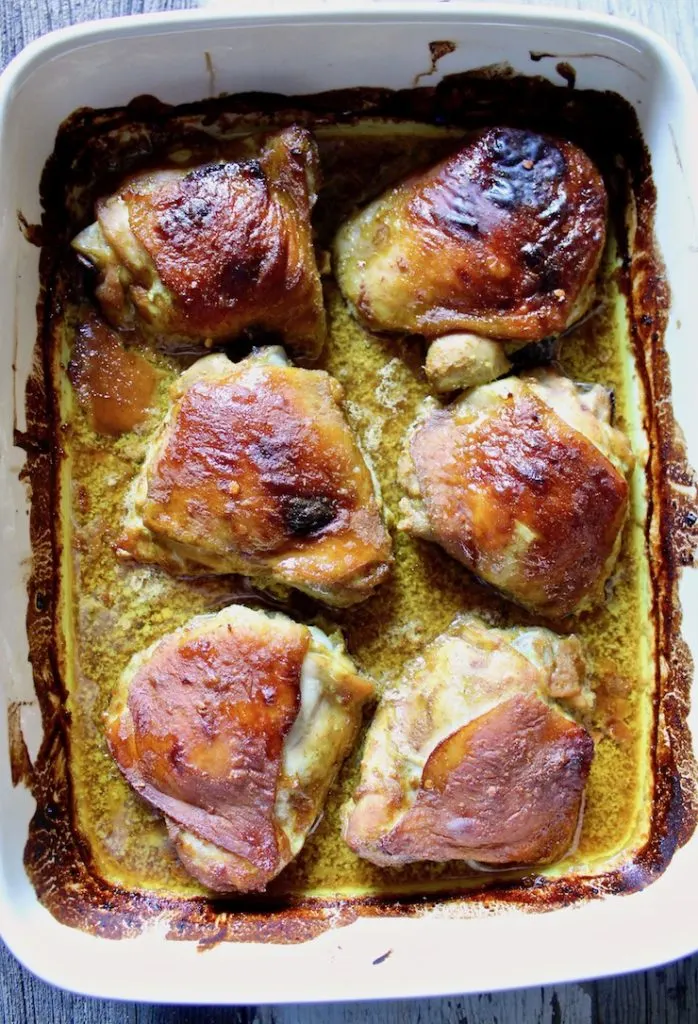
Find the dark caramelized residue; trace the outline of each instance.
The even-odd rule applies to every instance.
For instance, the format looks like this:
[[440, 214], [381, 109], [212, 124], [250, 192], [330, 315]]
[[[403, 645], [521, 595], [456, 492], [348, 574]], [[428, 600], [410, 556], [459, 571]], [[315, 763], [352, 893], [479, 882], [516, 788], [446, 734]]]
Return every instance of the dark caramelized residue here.
[[[450, 900], [457, 912], [492, 904], [546, 909], [606, 893], [636, 891], [658, 876], [695, 827], [695, 774], [686, 722], [691, 665], [681, 634], [676, 590], [679, 568], [691, 562], [696, 542], [696, 516], [685, 495], [694, 482], [671, 414], [668, 363], [662, 344], [669, 300], [653, 238], [654, 192], [648, 159], [632, 109], [616, 95], [577, 91], [501, 73], [449, 76], [434, 87], [397, 91], [359, 89], [295, 98], [248, 93], [171, 109], [146, 96], [119, 110], [76, 112], [60, 130], [43, 182], [42, 320], [34, 367], [27, 389], [27, 432], [16, 439], [26, 450], [34, 557], [27, 620], [33, 672], [44, 721], [44, 739], [30, 782], [37, 804], [25, 853], [26, 867], [41, 900], [61, 921], [102, 935], [133, 935], [155, 916], [168, 922], [170, 936], [208, 943], [224, 940], [297, 941], [365, 915], [417, 914]], [[632, 423], [637, 401], [625, 378], [623, 318], [613, 311], [619, 289], [627, 298], [630, 338], [645, 396], [643, 419], [650, 446], [647, 513], [627, 530], [608, 608], [570, 623], [586, 645], [600, 699], [592, 727], [596, 742], [580, 848], [557, 877], [533, 872], [478, 876], [459, 865], [413, 865], [402, 871], [381, 871], [357, 860], [338, 838], [338, 811], [356, 770], [358, 750], [332, 794], [323, 820], [301, 854], [262, 897], [210, 901], [178, 867], [159, 817], [130, 793], [106, 751], [101, 715], [128, 657], [200, 610], [213, 610], [249, 591], [235, 579], [172, 580], [154, 570], [116, 568], [110, 544], [125, 492], [142, 457], [144, 439], [137, 434], [101, 438], [76, 408], [63, 423], [57, 390], [90, 290], [67, 246], [75, 231], [89, 223], [95, 198], [113, 191], [128, 171], [156, 165], [175, 150], [191, 159], [236, 159], [237, 141], [219, 142], [210, 129], [237, 131], [298, 123], [318, 130], [325, 186], [314, 214], [319, 244], [327, 247], [337, 224], [357, 205], [416, 168], [446, 155], [455, 136], [401, 135], [391, 118], [468, 130], [501, 124], [559, 135], [582, 146], [597, 164], [609, 190], [613, 240], [602, 270], [603, 309], [562, 343], [559, 355], [568, 374], [614, 385], [619, 427]], [[536, 621], [479, 585], [439, 548], [397, 535], [395, 572], [373, 598], [352, 610], [322, 613], [342, 626], [351, 654], [380, 679], [388, 679], [463, 607], [477, 607], [497, 623]], [[370, 336], [352, 321], [333, 283], [325, 286], [332, 341], [322, 364], [346, 387], [349, 413], [378, 471], [387, 507], [395, 509], [400, 493], [393, 466], [407, 425], [426, 392], [419, 343]], [[63, 587], [64, 542], [76, 575], [70, 606], [77, 647], [72, 653], [54, 641]], [[655, 678], [646, 678], [639, 651], [649, 615], [640, 598], [640, 582], [650, 566], [655, 647], [647, 653]], [[623, 866], [596, 872], [583, 865], [629, 842]], [[306, 530], [327, 510], [310, 506], [290, 512], [297, 529]], [[166, 383], [182, 365], [154, 351], [147, 355]], [[385, 134], [347, 134], [363, 117], [386, 119]], [[634, 206], [637, 224], [632, 253], [628, 251], [626, 213]], [[290, 609], [306, 622], [318, 610], [302, 599]], [[70, 454], [71, 492], [65, 491], [65, 454]], [[66, 528], [65, 507], [72, 511], [75, 537]], [[65, 687], [74, 668], [74, 687]]]
[[33, 768], [24, 737], [21, 725], [21, 704], [17, 702], [11, 702], [8, 706], [7, 718], [9, 749], [10, 757], [12, 782], [15, 786], [23, 783], [31, 789], [34, 782], [34, 773]]
[[441, 59], [450, 53], [455, 52], [457, 45], [450, 40], [436, 40], [429, 43], [430, 63], [429, 69], [416, 75], [413, 83], [415, 87], [418, 86], [423, 78], [427, 78], [437, 71], [438, 64]]

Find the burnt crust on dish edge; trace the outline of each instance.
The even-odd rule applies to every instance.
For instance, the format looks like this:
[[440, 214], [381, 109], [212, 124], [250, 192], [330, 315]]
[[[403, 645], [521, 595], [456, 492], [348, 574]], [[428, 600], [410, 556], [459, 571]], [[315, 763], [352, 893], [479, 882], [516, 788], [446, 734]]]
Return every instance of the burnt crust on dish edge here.
[[[669, 293], [652, 232], [656, 196], [648, 159], [632, 109], [616, 95], [560, 89], [541, 79], [519, 78], [500, 68], [446, 77], [438, 86], [398, 91], [361, 89], [290, 98], [267, 94], [243, 94], [170, 109], [149, 96], [135, 100], [127, 108], [102, 112], [78, 111], [62, 126], [42, 183], [44, 214], [41, 237], [56, 241], [42, 249], [40, 267], [39, 336], [26, 393], [27, 429], [14, 440], [27, 453], [23, 475], [32, 496], [30, 519], [33, 561], [28, 590], [27, 627], [34, 680], [43, 718], [44, 739], [34, 765], [29, 768], [15, 710], [11, 708], [15, 776], [26, 781], [37, 803], [25, 852], [25, 866], [41, 901], [62, 923], [113, 938], [134, 935], [155, 918], [166, 922], [169, 937], [196, 940], [203, 946], [225, 941], [299, 942], [363, 916], [421, 915], [448, 903], [453, 913], [468, 916], [505, 904], [533, 910], [549, 909], [607, 894], [635, 892], [662, 874], [674, 853], [694, 832], [698, 815], [695, 769], [686, 721], [693, 665], [682, 637], [677, 588], [680, 569], [693, 563], [698, 516], [687, 495], [695, 483], [671, 409], [668, 357], [662, 345], [668, 318]], [[638, 854], [622, 866], [601, 876], [545, 878], [533, 874], [505, 873], [480, 885], [430, 895], [427, 889], [397, 900], [387, 896], [332, 900], [265, 896], [236, 899], [179, 899], [117, 888], [95, 872], [89, 847], [75, 826], [69, 767], [70, 729], [56, 636], [61, 538], [58, 531], [58, 469], [62, 456], [60, 425], [51, 384], [52, 313], [60, 262], [69, 240], [64, 212], [69, 183], [94, 172], [90, 159], [109, 167], [109, 133], [135, 123], [132, 160], [143, 159], [138, 144], [149, 134], [155, 150], [172, 143], [171, 120], [179, 117], [182, 136], [186, 140], [188, 119], [204, 110], [210, 119], [265, 117], [274, 125], [351, 123], [356, 117], [399, 118], [477, 128], [492, 122], [503, 109], [508, 124], [557, 133], [584, 146], [606, 174], [618, 239], [627, 240], [623, 212], [634, 206], [636, 226], [632, 255], [625, 247], [620, 285], [626, 294], [637, 369], [650, 402], [643, 415], [651, 447], [647, 469], [648, 511], [645, 534], [652, 584], [652, 610], [656, 639], [652, 758], [653, 800], [650, 837]], [[610, 173], [610, 163], [621, 146], [622, 164]], [[94, 138], [89, 159], [86, 142]]]

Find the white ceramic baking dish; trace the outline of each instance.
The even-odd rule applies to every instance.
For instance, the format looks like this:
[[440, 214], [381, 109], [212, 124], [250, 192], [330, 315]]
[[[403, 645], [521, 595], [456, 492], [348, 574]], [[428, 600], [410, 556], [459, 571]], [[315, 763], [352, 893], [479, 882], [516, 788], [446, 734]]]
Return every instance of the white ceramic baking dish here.
[[[22, 426], [23, 389], [35, 337], [39, 253], [18, 231], [18, 210], [31, 222], [40, 220], [39, 178], [61, 120], [79, 106], [111, 106], [148, 92], [168, 102], [194, 100], [224, 91], [257, 90], [296, 93], [363, 85], [404, 87], [429, 66], [428, 42], [448, 38], [457, 48], [440, 62], [435, 76], [506, 61], [519, 72], [541, 74], [563, 85], [552, 58], [531, 63], [531, 51], [543, 51], [575, 65], [578, 87], [616, 90], [635, 106], [651, 156], [658, 193], [657, 232], [673, 296], [666, 343], [670, 355], [675, 409], [695, 462], [698, 455], [698, 415], [695, 404], [698, 255], [698, 102], [686, 68], [662, 40], [636, 25], [582, 13], [463, 3], [309, 3], [245, 4], [249, 13], [232, 8], [106, 21], [60, 31], [30, 45], [6, 70], [0, 83], [0, 233], [4, 267], [0, 280], [0, 424], [0, 572], [0, 640], [4, 663], [1, 682], [4, 701], [20, 703], [22, 728], [33, 756], [41, 728], [26, 657], [25, 614], [28, 537], [25, 489], [16, 479], [23, 454], [13, 446], [13, 426]], [[222, 943], [201, 956], [192, 942], [168, 941], [157, 927], [136, 938], [110, 942], [59, 924], [37, 901], [23, 868], [22, 856], [33, 805], [27, 788], [11, 786], [5, 716], [0, 714], [0, 930], [9, 947], [33, 972], [62, 987], [103, 997], [193, 1003], [270, 1003], [462, 993], [564, 981], [649, 967], [698, 950], [698, 833], [674, 858], [665, 874], [640, 894], [608, 897], [548, 913], [510, 911], [455, 919], [446, 909], [423, 917], [365, 918], [297, 945]], [[686, 573], [681, 586], [685, 637], [698, 653], [698, 574]]]

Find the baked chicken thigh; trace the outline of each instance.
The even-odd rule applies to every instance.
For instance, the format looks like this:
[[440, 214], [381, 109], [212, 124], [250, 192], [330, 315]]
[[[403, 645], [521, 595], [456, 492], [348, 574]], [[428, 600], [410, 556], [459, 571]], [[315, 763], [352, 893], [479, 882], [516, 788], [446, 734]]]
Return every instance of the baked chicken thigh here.
[[73, 247], [98, 269], [100, 279], [96, 293], [104, 313], [114, 326], [130, 328], [137, 325], [168, 341], [200, 342], [232, 339], [249, 327], [279, 334], [293, 350], [310, 358], [318, 354], [325, 338], [325, 319], [321, 284], [314, 254], [310, 216], [316, 197], [318, 150], [309, 132], [295, 125], [269, 137], [258, 158], [237, 162], [216, 162], [189, 169], [173, 168], [142, 172], [127, 179], [115, 194], [96, 202], [96, 221], [74, 238]]
[[610, 393], [600, 385], [576, 384], [553, 370], [541, 370], [474, 388], [445, 408], [428, 401], [408, 436], [399, 469], [407, 495], [401, 501], [401, 529], [437, 543], [477, 575], [523, 606], [545, 616], [559, 617], [583, 610], [600, 601], [618, 555], [628, 504], [628, 479], [634, 461], [626, 435], [611, 425]]
[[593, 700], [585, 687], [585, 666], [579, 641], [574, 637], [561, 638], [544, 629], [488, 629], [475, 618], [461, 618], [409, 665], [401, 681], [385, 693], [367, 735], [359, 783], [346, 814], [344, 836], [350, 847], [362, 857], [384, 867], [415, 861], [467, 860], [500, 867], [554, 862], [572, 848], [580, 818], [584, 789], [593, 755], [593, 742], [587, 731], [550, 699], [557, 697], [587, 709]]
[[123, 556], [160, 564], [176, 573], [238, 573], [254, 578], [264, 585], [280, 584], [297, 588], [332, 605], [345, 606], [366, 598], [386, 575], [392, 559], [390, 538], [382, 520], [374, 481], [341, 410], [342, 389], [337, 381], [325, 372], [295, 368], [288, 363], [282, 349], [271, 346], [235, 364], [221, 353], [203, 358], [182, 374], [171, 388], [171, 406], [158, 434], [149, 443], [148, 454], [129, 494], [126, 524], [116, 550]]
[[426, 171], [415, 174], [348, 220], [339, 230], [334, 245], [335, 272], [340, 288], [361, 322], [371, 330], [420, 333], [433, 342], [427, 356], [426, 373], [438, 392], [494, 380], [508, 369], [507, 351], [560, 333], [586, 313], [594, 297], [595, 277], [604, 246], [607, 202], [602, 178], [588, 157], [572, 143], [518, 129], [494, 128], [484, 131], [451, 156]]
[[358, 675], [350, 659], [321, 630], [296, 623], [286, 617], [233, 606], [213, 615], [200, 615], [133, 658], [123, 674], [106, 718], [109, 747], [126, 779], [142, 797], [165, 815], [171, 840], [186, 870], [204, 885], [220, 892], [261, 890], [296, 856], [321, 812], [327, 793], [358, 732], [362, 717], [362, 705], [373, 695], [372, 683]]

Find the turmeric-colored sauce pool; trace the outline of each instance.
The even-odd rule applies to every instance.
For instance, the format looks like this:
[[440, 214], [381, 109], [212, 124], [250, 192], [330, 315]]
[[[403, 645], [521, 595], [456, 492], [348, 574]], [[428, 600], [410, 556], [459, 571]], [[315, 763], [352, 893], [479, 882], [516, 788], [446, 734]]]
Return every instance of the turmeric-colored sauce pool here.
[[[137, 347], [156, 372], [147, 374], [151, 412], [137, 417], [133, 428], [118, 436], [95, 432], [95, 416], [69, 383], [68, 368], [85, 308], [66, 306], [56, 361], [60, 382], [63, 459], [61, 505], [63, 539], [62, 610], [64, 670], [70, 715], [70, 752], [75, 820], [91, 851], [93, 866], [105, 880], [122, 887], [188, 895], [204, 892], [180, 867], [161, 819], [126, 784], [107, 751], [102, 719], [119, 676], [133, 654], [196, 614], [221, 608], [245, 591], [238, 578], [177, 579], [157, 568], [118, 561], [112, 547], [121, 527], [125, 496], [165, 402], [168, 384], [192, 357], [173, 358], [142, 344]], [[577, 851], [545, 874], [601, 872], [633, 853], [646, 837], [649, 817], [648, 776], [653, 677], [649, 582], [644, 529], [642, 398], [635, 380], [622, 297], [615, 282], [616, 257], [611, 239], [602, 271], [598, 312], [562, 341], [562, 368], [574, 379], [602, 382], [614, 389], [616, 424], [629, 433], [638, 459], [622, 552], [605, 607], [556, 627], [579, 634], [584, 643], [598, 702], [588, 724], [597, 743]], [[537, 621], [485, 588], [435, 545], [408, 538], [393, 529], [396, 560], [392, 576], [370, 600], [346, 610], [329, 610], [303, 600], [289, 612], [342, 628], [350, 654], [380, 685], [401, 675], [402, 666], [464, 609], [480, 612], [491, 622], [511, 624]], [[428, 389], [421, 367], [424, 353], [420, 340], [379, 337], [364, 331], [352, 318], [330, 276], [324, 282], [331, 333], [320, 366], [336, 376], [345, 389], [347, 415], [376, 471], [391, 528], [400, 496], [396, 468], [403, 437]], [[483, 882], [483, 875], [459, 864], [414, 865], [385, 871], [357, 858], [340, 839], [340, 811], [356, 780], [361, 740], [330, 795], [323, 819], [295, 862], [271, 885], [269, 892], [322, 897], [430, 892]], [[335, 227], [356, 203], [453, 145], [453, 134], [433, 129], [362, 131], [360, 125], [319, 134], [325, 182], [315, 213], [320, 246], [327, 246]]]

